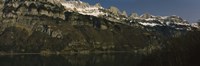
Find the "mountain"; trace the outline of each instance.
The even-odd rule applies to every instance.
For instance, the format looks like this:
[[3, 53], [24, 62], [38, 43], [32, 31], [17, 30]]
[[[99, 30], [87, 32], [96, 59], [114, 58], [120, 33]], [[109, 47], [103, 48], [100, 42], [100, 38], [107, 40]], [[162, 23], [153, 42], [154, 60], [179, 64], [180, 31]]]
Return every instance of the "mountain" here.
[[[171, 39], [175, 39], [183, 36], [188, 35], [188, 33], [198, 32], [199, 27], [196, 27], [196, 25], [191, 25], [185, 20], [178, 16], [172, 15], [174, 16], [156, 16], [146, 13], [140, 16], [136, 13], [132, 13], [129, 17], [124, 10], [122, 13], [117, 7], [112, 6], [108, 9], [104, 8], [99, 4], [94, 5], [90, 5], [86, 3], [79, 0], [19, 0], [21, 1], [15, 0], [6, 0], [0, 2], [0, 11], [1, 9], [0, 16], [1, 14], [0, 21], [0, 54], [11, 52], [28, 53], [42, 53], [46, 54], [51, 53], [70, 53], [76, 52], [80, 53], [101, 52], [129, 51], [134, 53], [145, 54], [151, 54], [155, 52], [161, 51], [167, 47], [168, 47], [169, 43], [175, 41], [171, 41]], [[198, 36], [194, 38], [199, 38]]]
[[[81, 1], [65, 1], [60, 3], [66, 8], [66, 11], [74, 11], [84, 15], [96, 16], [97, 17], [103, 17], [108, 20], [116, 22], [131, 22], [135, 20], [134, 18], [135, 18], [138, 20], [136, 21], [140, 23], [140, 25], [147, 26], [166, 26], [173, 27], [177, 29], [184, 30], [189, 30], [193, 28], [197, 28], [191, 25], [185, 20], [184, 20], [180, 17], [175, 15], [169, 16], [154, 16], [150, 14], [146, 13], [140, 16], [140, 17], [136, 14], [138, 13], [133, 13], [129, 16], [131, 17], [127, 17], [126, 11], [120, 12], [120, 10], [116, 7], [112, 6], [108, 9], [103, 8], [99, 3], [93, 6], [94, 5], [90, 5], [87, 3], [85, 3]], [[183, 26], [184, 28], [181, 27]], [[140, 22], [141, 21], [143, 22]], [[174, 27], [175, 26], [177, 27]]]
[[193, 23], [191, 24], [193, 27], [200, 28], [200, 22], [196, 22], [198, 23]]
[[137, 13], [133, 12], [129, 17], [131, 19], [137, 19], [139, 16]]
[[125, 10], [124, 12], [123, 10], [122, 15], [124, 15], [126, 18], [128, 16]]

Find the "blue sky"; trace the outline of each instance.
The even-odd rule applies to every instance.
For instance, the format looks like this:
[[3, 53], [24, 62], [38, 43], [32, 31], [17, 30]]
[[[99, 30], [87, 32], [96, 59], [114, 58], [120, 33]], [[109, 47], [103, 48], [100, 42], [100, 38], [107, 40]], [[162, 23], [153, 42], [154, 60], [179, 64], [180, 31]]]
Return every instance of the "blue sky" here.
[[129, 14], [132, 12], [136, 12], [141, 15], [143, 13], [149, 13], [153, 15], [166, 16], [172, 15], [176, 15], [180, 16], [185, 19], [191, 22], [196, 22], [199, 18], [200, 20], [200, 0], [82, 0], [80, 1], [88, 2], [88, 3], [93, 5], [94, 4], [100, 2], [103, 7], [108, 8], [111, 6], [115, 6], [119, 8], [122, 12], [122, 10], [126, 10]]

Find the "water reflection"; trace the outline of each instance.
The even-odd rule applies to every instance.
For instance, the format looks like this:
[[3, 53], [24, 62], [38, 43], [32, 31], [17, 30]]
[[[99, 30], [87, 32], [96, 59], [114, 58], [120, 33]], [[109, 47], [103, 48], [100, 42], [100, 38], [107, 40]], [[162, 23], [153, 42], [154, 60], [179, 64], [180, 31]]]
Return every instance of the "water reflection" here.
[[[151, 56], [151, 57], [134, 54], [122, 53], [123, 54], [118, 53], [116, 54], [93, 54], [83, 55], [79, 54], [67, 55], [53, 55], [49, 56], [31, 55], [25, 55], [7, 56], [0, 56], [0, 66], [170, 66], [170, 63], [167, 63], [171, 61], [171, 59], [167, 60], [162, 60], [164, 59], [154, 56], [156, 57]], [[163, 62], [163, 61], [167, 61], [168, 62]], [[179, 66], [180, 65], [176, 65], [175, 66]], [[174, 65], [173, 63], [172, 66], [174, 66]]]

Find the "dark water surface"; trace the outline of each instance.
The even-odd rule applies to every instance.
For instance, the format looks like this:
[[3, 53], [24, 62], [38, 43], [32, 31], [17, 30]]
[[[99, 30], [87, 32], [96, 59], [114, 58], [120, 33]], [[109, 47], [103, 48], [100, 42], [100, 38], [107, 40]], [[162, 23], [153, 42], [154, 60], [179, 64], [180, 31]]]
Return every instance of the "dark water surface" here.
[[185, 63], [178, 62], [176, 62], [181, 60], [179, 60], [169, 59], [169, 57], [161, 58], [158, 56], [152, 57], [154, 56], [145, 56], [134, 54], [122, 53], [118, 53], [116, 54], [89, 54], [85, 55], [81, 54], [65, 55], [52, 55], [48, 56], [34, 55], [24, 55], [6, 56], [0, 56], [0, 66], [188, 66], [183, 64]]

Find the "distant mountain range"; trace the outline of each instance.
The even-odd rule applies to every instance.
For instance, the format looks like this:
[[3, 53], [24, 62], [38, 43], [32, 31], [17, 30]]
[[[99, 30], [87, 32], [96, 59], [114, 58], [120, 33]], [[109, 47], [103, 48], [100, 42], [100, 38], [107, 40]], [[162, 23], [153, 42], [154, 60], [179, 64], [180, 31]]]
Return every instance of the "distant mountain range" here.
[[[44, 54], [53, 53], [70, 53], [76, 52], [80, 53], [101, 52], [129, 51], [134, 53], [147, 54], [151, 54], [155, 52], [162, 51], [163, 50], [174, 49], [174, 47], [171, 48], [169, 45], [174, 42], [175, 43], [172, 39], [176, 40], [177, 39], [184, 36], [189, 36], [193, 34], [197, 35], [186, 39], [199, 39], [198, 34], [200, 28], [199, 23], [190, 24], [185, 20], [180, 17], [175, 15], [169, 16], [156, 16], [146, 13], [140, 16], [136, 13], [132, 13], [130, 16], [126, 14], [126, 11], [121, 12], [117, 7], [112, 6], [108, 9], [104, 8], [98, 3], [94, 5], [90, 5], [87, 3], [77, 0], [3, 0], [5, 1], [0, 0], [0, 11], [1, 9], [0, 16], [1, 14], [0, 21], [0, 55], [8, 52], [31, 53], [40, 53]], [[177, 43], [179, 43], [178, 39]]]

